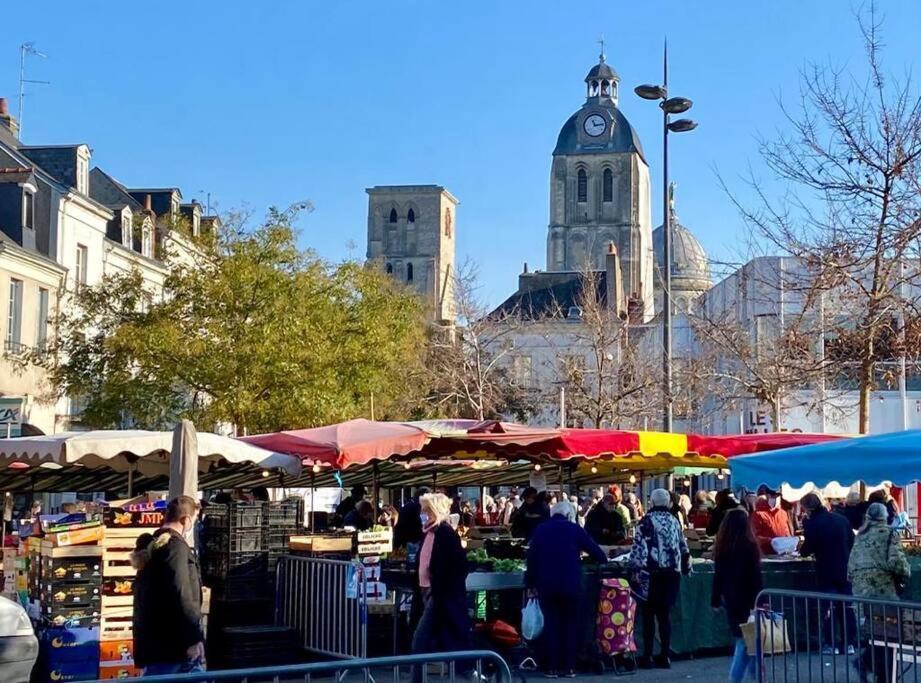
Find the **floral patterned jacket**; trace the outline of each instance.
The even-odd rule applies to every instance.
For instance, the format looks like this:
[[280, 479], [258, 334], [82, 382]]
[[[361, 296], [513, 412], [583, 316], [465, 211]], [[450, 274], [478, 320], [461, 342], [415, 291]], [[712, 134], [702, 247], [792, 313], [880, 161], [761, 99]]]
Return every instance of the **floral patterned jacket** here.
[[896, 580], [903, 581], [910, 577], [910, 568], [896, 532], [890, 529], [884, 521], [874, 522], [857, 536], [848, 563], [848, 578], [852, 583], [854, 595], [861, 597], [892, 598], [897, 600]]

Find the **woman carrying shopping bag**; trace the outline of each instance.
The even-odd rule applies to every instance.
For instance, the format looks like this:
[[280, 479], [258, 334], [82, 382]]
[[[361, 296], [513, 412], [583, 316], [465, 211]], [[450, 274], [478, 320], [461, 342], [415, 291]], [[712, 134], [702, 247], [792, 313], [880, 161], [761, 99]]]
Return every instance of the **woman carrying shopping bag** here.
[[525, 584], [530, 595], [537, 597], [544, 621], [541, 637], [541, 649], [545, 656], [544, 667], [547, 678], [555, 678], [561, 675], [574, 678], [579, 639], [580, 612], [578, 608], [583, 596], [581, 555], [584, 551], [600, 564], [608, 561], [605, 553], [579, 525], [569, 520], [574, 513], [573, 505], [567, 501], [560, 501], [552, 508], [550, 520], [537, 527], [528, 548]]
[[747, 512], [743, 509], [738, 508], [727, 511], [719, 528], [714, 548], [714, 575], [712, 589], [711, 604], [714, 610], [725, 609], [730, 630], [735, 642], [735, 647], [729, 673], [730, 683], [741, 683], [746, 677], [755, 681], [755, 653], [747, 651], [740, 625], [748, 621], [758, 595], [763, 587], [760, 549], [754, 536]]

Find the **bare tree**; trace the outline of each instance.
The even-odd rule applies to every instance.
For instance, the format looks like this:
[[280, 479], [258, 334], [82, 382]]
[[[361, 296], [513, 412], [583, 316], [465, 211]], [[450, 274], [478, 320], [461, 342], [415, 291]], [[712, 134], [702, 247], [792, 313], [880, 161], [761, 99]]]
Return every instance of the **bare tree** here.
[[522, 325], [516, 311], [492, 312], [478, 295], [478, 273], [475, 265], [469, 262], [459, 267], [454, 277], [454, 293], [458, 325], [431, 330], [429, 337], [424, 381], [428, 389], [422, 412], [431, 416], [488, 419], [509, 415], [526, 420], [531, 410], [531, 393], [528, 387], [516, 382], [512, 366], [515, 335]]
[[[827, 322], [829, 337], [838, 340], [831, 348], [837, 375], [852, 375], [858, 386], [859, 432], [868, 432], [870, 393], [879, 383], [879, 362], [892, 359], [892, 352], [917, 355], [909, 334], [898, 345], [890, 342], [899, 337], [901, 322], [917, 317], [915, 301], [921, 231], [921, 101], [909, 77], [900, 81], [886, 73], [881, 62], [880, 22], [873, 4], [858, 19], [868, 61], [865, 80], [828, 66], [814, 65], [803, 70], [800, 103], [797, 110], [783, 109], [792, 131], [760, 146], [763, 160], [786, 190], [780, 199], [771, 198], [769, 186], [753, 178], [751, 183], [758, 199], [758, 208], [746, 208], [740, 200], [734, 199], [748, 225], [770, 244], [804, 263], [814, 274], [814, 290], [833, 293], [839, 303]], [[791, 348], [801, 342], [792, 339]]]
[[[661, 412], [661, 367], [658, 355], [645, 353], [639, 343], [645, 327], [630, 325], [623, 307], [607, 300], [613, 289], [604, 288], [600, 271], [586, 270], [581, 274], [581, 285], [574, 311], [564, 311], [558, 305], [547, 319], [557, 322], [543, 332], [549, 345], [558, 347], [558, 357], [547, 374], [556, 378], [551, 384], [565, 387], [567, 423], [615, 428], [642, 428], [645, 419]], [[556, 400], [556, 392], [546, 391], [544, 400], [549, 404]]]

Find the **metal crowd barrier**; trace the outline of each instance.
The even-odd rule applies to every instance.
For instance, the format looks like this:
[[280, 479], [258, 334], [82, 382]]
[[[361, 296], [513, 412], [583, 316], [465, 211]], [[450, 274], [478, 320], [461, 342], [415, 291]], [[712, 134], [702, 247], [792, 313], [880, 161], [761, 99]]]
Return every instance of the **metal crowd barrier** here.
[[765, 590], [757, 598], [758, 617], [748, 635], [757, 651], [748, 650], [749, 655], [755, 654], [757, 680], [763, 683], [781, 681], [785, 683], [835, 681], [892, 683], [909, 681], [918, 683], [921, 664], [921, 603], [858, 597], [828, 593], [796, 591]]
[[[460, 676], [467, 681], [490, 681], [496, 683], [512, 683], [511, 671], [504, 659], [495, 652], [482, 650], [424, 654], [365, 659], [356, 659], [298, 665], [216, 671], [188, 674], [163, 675], [124, 679], [128, 683], [235, 683], [287, 683], [295, 681], [310, 683], [315, 679], [345, 683], [360, 680], [366, 683], [383, 680], [388, 674], [393, 683], [400, 683], [403, 671], [412, 672], [414, 667], [418, 667], [416, 680], [425, 683], [436, 680], [452, 683]], [[430, 664], [441, 664], [442, 674], [430, 674], [429, 669]], [[360, 679], [348, 676], [359, 671]]]
[[351, 561], [289, 556], [284, 556], [279, 560], [276, 576], [276, 623], [295, 629], [299, 642], [305, 650], [330, 657], [363, 659], [367, 657], [367, 602], [366, 591], [367, 579], [359, 566]]

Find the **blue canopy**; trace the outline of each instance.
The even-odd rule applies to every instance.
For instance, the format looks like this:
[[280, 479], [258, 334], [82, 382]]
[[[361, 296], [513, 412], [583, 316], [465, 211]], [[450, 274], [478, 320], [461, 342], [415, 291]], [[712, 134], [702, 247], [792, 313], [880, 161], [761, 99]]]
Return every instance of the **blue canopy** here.
[[733, 486], [755, 490], [762, 484], [778, 489], [783, 483], [795, 488], [811, 484], [822, 489], [833, 481], [846, 486], [858, 481], [874, 486], [886, 481], [902, 486], [921, 479], [921, 429], [839, 440], [731, 458], [729, 462]]

